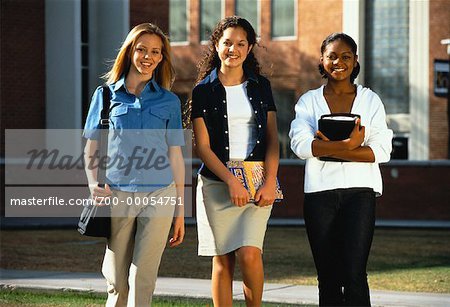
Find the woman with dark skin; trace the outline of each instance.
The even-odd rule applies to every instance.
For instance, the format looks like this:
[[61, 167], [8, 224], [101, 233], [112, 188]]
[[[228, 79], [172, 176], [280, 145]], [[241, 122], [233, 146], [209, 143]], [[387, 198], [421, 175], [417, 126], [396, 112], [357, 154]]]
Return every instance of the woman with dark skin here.
[[[343, 33], [333, 33], [322, 42], [319, 71], [328, 82], [317, 89], [311, 90], [301, 96], [295, 107], [296, 116], [290, 126], [291, 149], [302, 159], [306, 159], [305, 172], [305, 182], [304, 219], [318, 275], [319, 287], [319, 306], [370, 306], [369, 289], [367, 279], [366, 267], [374, 231], [375, 219], [375, 197], [380, 196], [382, 192], [382, 181], [378, 163], [388, 162], [390, 158], [392, 133], [387, 127], [384, 107], [378, 95], [369, 89], [353, 83], [359, 72], [359, 67], [356, 44], [351, 37]], [[318, 121], [323, 114], [351, 113], [360, 115], [349, 137], [340, 141], [332, 141], [322, 132], [318, 130]], [[346, 162], [324, 161], [319, 157], [328, 157], [340, 159]]]

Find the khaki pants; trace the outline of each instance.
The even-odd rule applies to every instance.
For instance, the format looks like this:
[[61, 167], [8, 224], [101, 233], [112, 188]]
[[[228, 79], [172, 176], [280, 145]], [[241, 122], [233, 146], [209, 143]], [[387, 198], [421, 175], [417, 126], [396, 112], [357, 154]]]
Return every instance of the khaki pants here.
[[[110, 207], [112, 211], [111, 226], [111, 236], [108, 241], [103, 263], [102, 272], [107, 281], [107, 289], [108, 295], [106, 306], [150, 306], [154, 290], [161, 257], [165, 247], [172, 222], [175, 206], [170, 204], [164, 203], [168, 198], [176, 197], [175, 184], [150, 193], [113, 191], [111, 204], [117, 204]], [[161, 198], [164, 202], [152, 203]], [[144, 206], [145, 201], [149, 204]]]

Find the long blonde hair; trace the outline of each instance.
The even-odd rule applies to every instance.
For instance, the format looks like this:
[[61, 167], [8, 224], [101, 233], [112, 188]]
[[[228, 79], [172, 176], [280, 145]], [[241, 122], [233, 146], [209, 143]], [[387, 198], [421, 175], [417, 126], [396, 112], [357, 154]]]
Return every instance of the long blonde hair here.
[[110, 84], [117, 82], [123, 74], [127, 74], [130, 68], [132, 53], [134, 50], [135, 44], [139, 37], [145, 34], [153, 34], [159, 36], [163, 44], [162, 51], [162, 60], [158, 65], [154, 72], [155, 81], [161, 86], [166, 89], [170, 89], [174, 80], [175, 75], [175, 71], [172, 65], [170, 43], [168, 38], [159, 27], [151, 23], [143, 23], [134, 27], [128, 34], [120, 49], [112, 67], [103, 77], [109, 85]]

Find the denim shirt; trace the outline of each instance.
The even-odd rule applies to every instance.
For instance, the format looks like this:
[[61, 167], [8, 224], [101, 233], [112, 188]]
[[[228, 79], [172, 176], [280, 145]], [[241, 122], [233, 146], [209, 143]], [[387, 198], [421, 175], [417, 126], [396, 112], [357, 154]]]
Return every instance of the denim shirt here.
[[[152, 79], [146, 84], [139, 98], [128, 92], [125, 83], [125, 78], [121, 77], [116, 83], [108, 85], [111, 93], [108, 153], [110, 160], [106, 170], [106, 181], [113, 189], [131, 192], [150, 192], [168, 185], [173, 181], [173, 177], [169, 162], [168, 153], [169, 146], [184, 146], [184, 140], [181, 119], [181, 106], [180, 101], [176, 95], [161, 87]], [[86, 139], [98, 140], [100, 130], [100, 115], [103, 105], [103, 88], [98, 86], [93, 95], [83, 134]]]
[[[191, 116], [192, 120], [196, 118], [203, 118], [207, 127], [211, 149], [224, 165], [229, 161], [229, 146], [226, 92], [218, 77], [217, 67], [193, 89], [192, 98], [192, 111]], [[247, 81], [247, 94], [253, 110], [257, 128], [256, 145], [245, 160], [250, 161], [265, 161], [266, 148], [267, 112], [276, 110], [271, 88], [270, 83], [267, 79], [260, 75], [256, 75], [246, 71]], [[203, 164], [199, 172], [203, 176], [217, 180], [221, 180], [214, 174]]]

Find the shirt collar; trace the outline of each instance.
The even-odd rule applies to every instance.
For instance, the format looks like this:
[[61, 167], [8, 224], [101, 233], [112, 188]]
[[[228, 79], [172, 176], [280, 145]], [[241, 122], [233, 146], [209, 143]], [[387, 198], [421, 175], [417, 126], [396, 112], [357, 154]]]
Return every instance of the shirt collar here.
[[[152, 79], [145, 85], [144, 90], [148, 87], [149, 87], [151, 91], [155, 92], [159, 92], [161, 89], [160, 87], [155, 80], [156, 79], [152, 77]], [[122, 75], [120, 79], [114, 84], [113, 90], [116, 91], [117, 91], [122, 87], [124, 87], [125, 90], [125, 75]]]
[[[213, 88], [214, 88], [218, 85], [221, 84], [218, 75], [218, 69], [216, 66], [211, 72], [209, 76], [210, 78], [210, 83], [211, 83]], [[247, 77], [247, 81], [252, 81], [258, 83], [258, 80], [256, 75], [254, 72], [247, 70], [244, 67], [244, 72]]]
[[161, 91], [161, 89], [157, 82], [156, 82], [154, 77], [152, 77], [152, 78], [146, 85], [146, 87], [149, 86], [151, 90], [155, 92], [155, 91], [157, 92]]
[[125, 85], [125, 76], [122, 76], [114, 85], [113, 89], [114, 91], [118, 91], [121, 87]]

